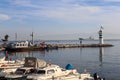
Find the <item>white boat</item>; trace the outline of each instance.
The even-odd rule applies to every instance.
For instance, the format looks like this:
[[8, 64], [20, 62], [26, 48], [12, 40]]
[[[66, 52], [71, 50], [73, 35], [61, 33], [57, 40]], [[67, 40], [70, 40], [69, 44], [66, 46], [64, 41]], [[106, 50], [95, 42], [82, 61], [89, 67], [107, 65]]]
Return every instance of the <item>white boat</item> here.
[[32, 73], [32, 70], [35, 68], [31, 67], [21, 67], [17, 69], [14, 74], [9, 74], [5, 76], [5, 79], [8, 80], [26, 80], [27, 75]]
[[76, 69], [64, 69], [57, 65], [52, 65], [54, 64], [50, 65], [44, 68], [40, 69], [38, 69], [37, 73], [32, 74], [27, 76], [27, 80], [94, 80], [94, 78], [88, 73], [87, 72], [83, 73], [79, 74], [81, 73], [78, 73]]
[[0, 60], [0, 77], [4, 77], [6, 74], [10, 74], [15, 72], [17, 69], [18, 68], [23, 66], [24, 62], [23, 60], [15, 60], [9, 61], [11, 60], [5, 60], [4, 58]]
[[27, 75], [28, 75], [35, 72], [36, 71], [36, 67], [37, 68], [45, 67], [46, 66], [46, 62], [42, 60], [36, 59], [38, 58], [30, 57], [26, 57], [25, 59], [25, 63], [23, 67], [18, 68], [15, 72], [16, 73], [6, 75], [5, 78], [5, 79], [10, 80], [26, 80]]

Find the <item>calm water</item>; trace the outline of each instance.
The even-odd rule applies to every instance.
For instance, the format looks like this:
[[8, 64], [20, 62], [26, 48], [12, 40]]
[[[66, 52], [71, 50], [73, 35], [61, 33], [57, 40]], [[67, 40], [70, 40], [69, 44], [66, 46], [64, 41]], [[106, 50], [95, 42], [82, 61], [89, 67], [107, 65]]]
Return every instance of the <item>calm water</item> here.
[[[75, 67], [79, 72], [83, 72], [84, 70], [85, 69], [92, 74], [96, 72], [103, 77], [107, 78], [105, 79], [108, 80], [120, 80], [120, 49], [120, 41], [116, 40], [117, 41], [105, 41], [105, 43], [110, 43], [114, 45], [114, 47], [97, 48], [68, 48], [55, 50], [43, 51], [27, 52], [19, 52], [9, 53], [9, 54], [8, 58], [10, 59], [11, 58], [15, 60], [16, 59], [21, 59], [28, 56], [33, 56], [47, 61], [48, 62], [52, 62], [52, 63], [60, 65], [61, 67], [65, 67], [68, 63], [70, 63], [74, 65], [74, 69]], [[77, 43], [80, 41], [57, 41], [51, 42], [53, 41], [47, 41], [50, 43]], [[85, 41], [82, 43], [96, 43], [99, 41]], [[0, 52], [0, 55], [1, 57], [5, 55], [5, 53], [4, 52]]]

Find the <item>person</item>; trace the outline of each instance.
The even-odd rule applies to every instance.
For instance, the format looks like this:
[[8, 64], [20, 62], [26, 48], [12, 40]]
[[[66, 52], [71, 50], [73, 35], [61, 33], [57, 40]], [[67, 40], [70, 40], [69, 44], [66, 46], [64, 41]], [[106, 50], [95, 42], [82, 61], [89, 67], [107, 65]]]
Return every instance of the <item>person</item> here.
[[97, 77], [97, 73], [94, 73], [93, 78], [94, 76], [94, 80], [98, 80]]
[[98, 80], [101, 80], [101, 77], [98, 77]]

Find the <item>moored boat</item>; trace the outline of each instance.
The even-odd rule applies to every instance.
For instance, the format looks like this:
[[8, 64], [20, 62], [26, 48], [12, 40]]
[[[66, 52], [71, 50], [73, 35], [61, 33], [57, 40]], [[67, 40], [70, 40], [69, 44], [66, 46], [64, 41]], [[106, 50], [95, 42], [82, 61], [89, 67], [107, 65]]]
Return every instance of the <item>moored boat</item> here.
[[5, 47], [5, 49], [6, 51], [15, 52], [28, 51], [32, 51], [41, 50], [45, 49], [45, 45], [34, 45], [30, 42], [26, 41], [19, 41], [21, 42], [16, 42], [10, 43], [6, 46], [8, 47]]
[[9, 61], [11, 60], [5, 60], [4, 56], [2, 60], [1, 58], [0, 65], [0, 78], [3, 77], [8, 74], [14, 73], [17, 69], [18, 68], [22, 66], [23, 66], [24, 62], [24, 60], [15, 60]]
[[26, 80], [26, 77], [30, 74], [34, 73], [35, 72], [37, 68], [45, 67], [46, 66], [46, 62], [42, 60], [32, 57], [26, 57], [25, 59], [25, 63], [23, 67], [18, 68], [15, 72], [16, 73], [6, 75], [5, 78], [7, 80]]

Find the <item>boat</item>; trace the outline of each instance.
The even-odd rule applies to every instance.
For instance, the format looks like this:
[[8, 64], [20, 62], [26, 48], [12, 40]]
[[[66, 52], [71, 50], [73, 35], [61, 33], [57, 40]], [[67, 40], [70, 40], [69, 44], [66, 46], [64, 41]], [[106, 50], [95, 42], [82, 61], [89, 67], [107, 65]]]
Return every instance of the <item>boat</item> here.
[[3, 77], [5, 77], [5, 75], [13, 73], [18, 69], [16, 68], [22, 67], [24, 63], [24, 60], [15, 60], [9, 61], [11, 60], [5, 60], [5, 57], [4, 57], [0, 59], [0, 79]]
[[13, 52], [17, 52], [28, 51], [37, 51], [45, 49], [47, 47], [44, 45], [40, 45], [42, 44], [36, 45], [38, 44], [33, 45], [31, 42], [27, 41], [18, 41], [20, 42], [16, 42], [10, 43], [8, 44], [6, 48], [5, 46], [5, 51]]
[[7, 75], [5, 77], [6, 80], [26, 80], [27, 75], [33, 73], [32, 70], [35, 68], [31, 67], [22, 67], [18, 68], [15, 72], [15, 73]]
[[60, 66], [52, 64], [51, 64], [46, 67], [41, 69], [41, 68], [37, 70], [37, 72], [33, 74], [31, 74], [27, 76], [27, 80], [95, 80], [94, 77], [91, 76], [90, 73], [86, 72], [82, 73], [78, 73], [78, 71], [71, 66], [71, 64], [66, 65], [69, 66], [65, 69], [60, 67]]
[[26, 57], [25, 59], [25, 63], [23, 67], [18, 68], [15, 72], [16, 73], [6, 75], [5, 78], [7, 80], [26, 80], [26, 77], [30, 74], [34, 73], [35, 72], [37, 68], [45, 67], [46, 65], [46, 61], [38, 59], [34, 57]]

